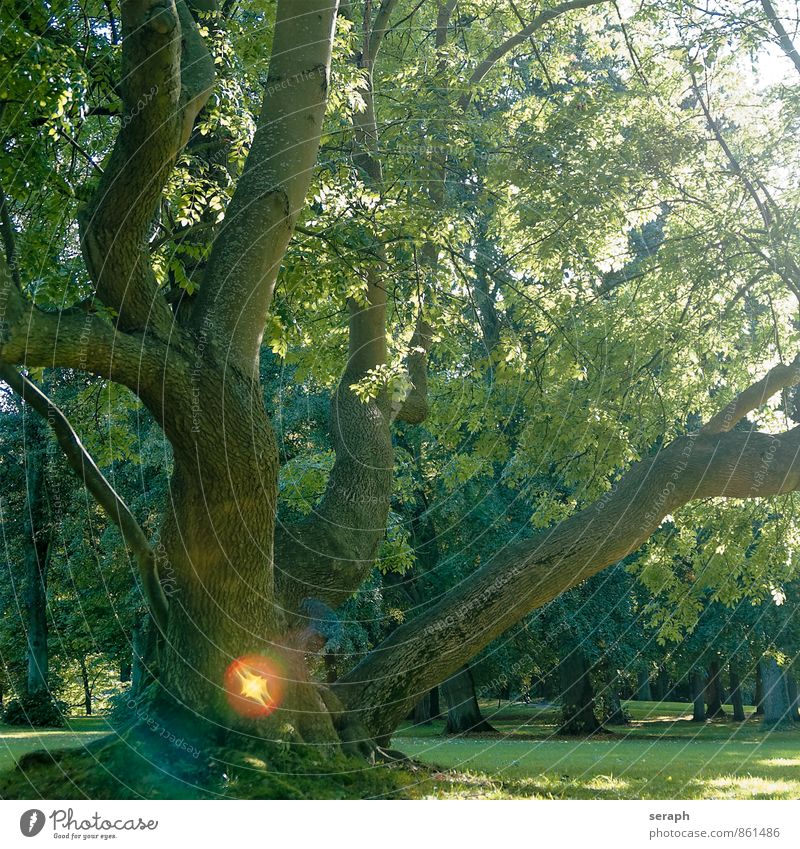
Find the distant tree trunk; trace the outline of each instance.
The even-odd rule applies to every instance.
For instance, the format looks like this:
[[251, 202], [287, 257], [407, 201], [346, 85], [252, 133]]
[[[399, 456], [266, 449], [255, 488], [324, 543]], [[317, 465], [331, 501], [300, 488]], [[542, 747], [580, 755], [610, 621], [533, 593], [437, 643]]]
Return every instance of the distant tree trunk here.
[[591, 734], [599, 729], [601, 725], [596, 716], [595, 696], [590, 676], [590, 669], [582, 649], [563, 645], [559, 667], [562, 708], [562, 718], [561, 733], [575, 735]]
[[798, 688], [797, 681], [794, 675], [787, 671], [785, 676], [787, 685], [787, 692], [789, 703], [789, 716], [794, 721], [800, 721], [800, 713], [798, 709], [800, 708], [800, 694], [798, 694]]
[[46, 583], [50, 549], [50, 530], [47, 519], [47, 498], [45, 481], [44, 426], [37, 418], [25, 424], [31, 431], [28, 435], [31, 447], [26, 456], [26, 476], [27, 498], [25, 524], [25, 537], [26, 541], [25, 562], [26, 583], [25, 588], [27, 657], [26, 691], [29, 697], [49, 698], [48, 681], [49, 665]]
[[82, 655], [79, 660], [84, 697], [84, 702], [85, 716], [92, 716], [92, 691], [85, 659]]
[[430, 707], [431, 719], [440, 719], [442, 714], [441, 713], [439, 687], [437, 686], [430, 690]]
[[704, 673], [698, 669], [694, 669], [690, 674], [690, 678], [693, 707], [693, 715], [692, 720], [698, 722], [705, 721], [706, 717], [705, 704], [705, 688]]
[[730, 698], [733, 709], [733, 717], [735, 721], [745, 721], [745, 715], [741, 687], [741, 680], [737, 669], [732, 665], [729, 666], [729, 675], [730, 689], [731, 693]]
[[412, 713], [412, 721], [415, 726], [422, 725], [427, 725], [431, 723], [431, 701], [430, 692], [428, 690], [416, 705]]
[[485, 720], [481, 714], [476, 695], [473, 675], [469, 667], [464, 667], [454, 675], [441, 684], [441, 688], [448, 707], [447, 721], [445, 729], [445, 734], [473, 733], [494, 731], [493, 727]]
[[786, 683], [786, 678], [775, 659], [770, 657], [762, 659], [760, 663], [763, 686], [763, 703], [764, 707], [763, 722], [765, 726], [777, 726], [789, 722], [789, 701]]
[[761, 663], [760, 662], [756, 664], [755, 679], [755, 692], [754, 696], [755, 714], [757, 716], [763, 716], [764, 710], [763, 676], [762, 675]]
[[652, 697], [649, 676], [646, 670], [640, 670], [637, 674], [637, 686], [636, 701], [651, 701]]
[[720, 664], [718, 660], [714, 659], [709, 663], [705, 695], [707, 706], [706, 715], [709, 719], [725, 717], [726, 714], [723, 708], [721, 674]]
[[604, 724], [615, 725], [627, 725], [631, 723], [628, 715], [622, 705], [619, 693], [615, 686], [609, 685], [608, 690], [607, 710], [604, 719]]
[[131, 679], [132, 671], [132, 662], [120, 662], [119, 675], [119, 683], [130, 683]]
[[651, 687], [651, 692], [654, 700], [660, 702], [665, 699], [667, 692], [669, 683], [667, 673], [663, 667], [660, 667]]

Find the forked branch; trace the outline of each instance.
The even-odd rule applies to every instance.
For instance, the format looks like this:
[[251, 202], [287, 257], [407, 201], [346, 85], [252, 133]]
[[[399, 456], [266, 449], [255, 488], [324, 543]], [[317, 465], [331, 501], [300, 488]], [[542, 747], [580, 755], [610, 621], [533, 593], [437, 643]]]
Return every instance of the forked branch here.
[[172, 313], [161, 292], [150, 262], [147, 241], [161, 195], [179, 152], [187, 141], [195, 119], [210, 94], [214, 78], [214, 64], [184, 0], [123, 0], [121, 7], [122, 29], [122, 78], [123, 115], [114, 148], [91, 201], [80, 217], [83, 254], [89, 272], [96, 286], [98, 299], [117, 313], [117, 325], [124, 330], [146, 330], [167, 338], [172, 327]]

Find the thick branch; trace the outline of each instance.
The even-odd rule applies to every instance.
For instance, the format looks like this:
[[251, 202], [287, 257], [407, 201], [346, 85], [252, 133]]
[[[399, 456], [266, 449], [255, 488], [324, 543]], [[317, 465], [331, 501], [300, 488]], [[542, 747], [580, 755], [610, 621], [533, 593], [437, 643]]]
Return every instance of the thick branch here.
[[695, 434], [679, 439], [656, 455], [633, 466], [606, 497], [534, 538], [509, 545], [430, 610], [398, 628], [335, 687], [339, 696], [372, 733], [380, 736], [392, 732], [420, 695], [447, 678], [522, 617], [639, 548], [657, 528], [665, 516], [693, 499], [713, 497], [752, 498], [791, 492], [800, 488], [800, 427], [778, 436], [756, 433]]
[[569, 0], [541, 12], [524, 28], [494, 48], [477, 66], [470, 77], [467, 90], [460, 99], [460, 106], [465, 110], [471, 100], [473, 91], [499, 61], [518, 46], [523, 43], [534, 33], [551, 21], [565, 14], [575, 10], [584, 9], [605, 2], [605, 0]]
[[141, 528], [130, 510], [96, 465], [61, 410], [25, 376], [20, 374], [11, 364], [0, 361], [0, 377], [49, 424], [70, 466], [111, 520], [119, 527], [124, 541], [136, 559], [144, 593], [155, 621], [161, 630], [165, 629], [168, 610], [168, 603], [158, 576], [156, 556]]
[[715, 415], [704, 425], [701, 432], [707, 434], [714, 434], [728, 432], [749, 413], [759, 408], [771, 397], [781, 390], [797, 385], [800, 381], [800, 355], [790, 364], [778, 364], [763, 378], [746, 389]]
[[769, 21], [778, 38], [781, 47], [787, 57], [791, 59], [799, 73], [800, 71], [800, 55], [792, 40], [784, 27], [773, 6], [770, 0], [762, 0], [762, 6]]
[[385, 534], [392, 486], [393, 456], [386, 398], [362, 400], [350, 388], [372, 371], [386, 364], [386, 292], [374, 282], [373, 268], [368, 272], [368, 306], [349, 300], [349, 349], [347, 366], [331, 400], [329, 432], [336, 459], [323, 497], [309, 518], [298, 524], [279, 526], [276, 531], [275, 547], [276, 581], [281, 602], [289, 611], [299, 611], [304, 598], [316, 598], [335, 607], [344, 602], [361, 584], [373, 566], [379, 545]]
[[214, 76], [213, 61], [183, 0], [125, 0], [122, 4], [122, 79], [123, 112], [119, 134], [92, 201], [80, 217], [83, 254], [100, 300], [118, 313], [118, 324], [123, 331], [150, 328], [166, 339], [172, 325], [172, 312], [162, 295], [150, 263], [147, 240], [162, 192], [179, 152], [188, 139], [194, 120], [210, 94]]
[[432, 341], [432, 329], [426, 320], [420, 314], [410, 345], [410, 351], [406, 360], [406, 371], [411, 384], [411, 388], [408, 394], [402, 401], [398, 409], [393, 411], [394, 417], [399, 420], [411, 424], [421, 424], [427, 418], [428, 410], [427, 381], [428, 359]]
[[166, 345], [138, 334], [123, 333], [99, 315], [77, 309], [55, 313], [44, 312], [28, 301], [17, 287], [7, 267], [0, 263], [0, 359], [26, 367], [59, 367], [88, 372], [125, 385], [141, 397], [161, 422], [166, 385], [180, 389], [180, 381], [169, 379], [173, 368], [178, 361], [178, 354]]
[[421, 694], [445, 680], [493, 640], [527, 614], [638, 549], [660, 525], [664, 517], [694, 499], [714, 497], [743, 498], [765, 497], [800, 490], [800, 428], [778, 435], [726, 430], [766, 399], [766, 393], [798, 382], [797, 364], [772, 370], [765, 379], [746, 390], [734, 403], [730, 415], [718, 414], [701, 430], [678, 439], [651, 456], [633, 465], [603, 498], [533, 538], [509, 544], [480, 569], [422, 615], [399, 627], [335, 687], [341, 700], [374, 735], [390, 734]]
[[392, 14], [398, 3], [398, 0], [382, 0], [369, 34], [368, 42], [366, 46], [364, 61], [365, 61], [365, 66], [371, 69], [374, 65], [381, 47], [384, 38], [389, 28], [389, 21]]
[[298, 216], [303, 207], [317, 156], [327, 100], [332, 45], [338, 0], [279, 0], [269, 71], [261, 115], [247, 162], [215, 243], [192, 317], [194, 330], [205, 333], [249, 373], [255, 367], [277, 275]]

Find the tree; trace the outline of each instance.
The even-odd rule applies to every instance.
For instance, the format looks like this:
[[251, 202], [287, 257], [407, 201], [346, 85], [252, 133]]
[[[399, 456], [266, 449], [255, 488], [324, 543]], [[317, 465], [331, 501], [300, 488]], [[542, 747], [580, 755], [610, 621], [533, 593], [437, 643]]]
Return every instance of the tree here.
[[[587, 496], [564, 498], [554, 517], [543, 512], [539, 531], [508, 542], [445, 595], [399, 626], [331, 687], [312, 681], [305, 662], [318, 636], [319, 606], [335, 609], [351, 597], [372, 571], [390, 513], [394, 456], [391, 428], [400, 422], [419, 426], [429, 413], [427, 369], [435, 355], [435, 335], [447, 349], [459, 336], [436, 303], [455, 287], [451, 282], [436, 289], [437, 277], [460, 268], [457, 257], [445, 268], [446, 240], [428, 228], [414, 248], [414, 315], [391, 362], [387, 318], [392, 261], [386, 224], [371, 208], [386, 189], [373, 93], [376, 60], [398, 2], [361, 5], [361, 45], [342, 63], [360, 80], [360, 102], [351, 117], [360, 213], [348, 236], [359, 245], [360, 265], [342, 300], [348, 315], [347, 353], [331, 399], [329, 422], [334, 459], [322, 498], [307, 517], [294, 523], [277, 523], [280, 454], [259, 368], [262, 348], [282, 265], [299, 257], [287, 254], [314, 175], [328, 101], [336, 92], [331, 70], [338, 2], [334, 0], [278, 0], [261, 111], [244, 166], [194, 280], [176, 289], [159, 277], [152, 258], [162, 203], [188, 143], [197, 137], [214, 88], [214, 63], [188, 1], [130, 0], [122, 4], [121, 110], [117, 138], [78, 216], [89, 303], [76, 295], [72, 308], [42, 307], [15, 261], [14, 233], [5, 232], [7, 267], [2, 270], [1, 377], [48, 421], [71, 466], [117, 525], [138, 564], [140, 581], [162, 639], [158, 664], [158, 702], [165, 711], [174, 705], [205, 721], [205, 730], [223, 728], [264, 739], [336, 745], [345, 740], [384, 740], [422, 694], [457, 675], [481, 650], [531, 612], [635, 551], [674, 513], [694, 499], [764, 499], [800, 489], [800, 427], [774, 433], [755, 430], [744, 420], [800, 380], [799, 360], [766, 368], [764, 357], [752, 357], [766, 375], [747, 386], [748, 354], [726, 339], [732, 362], [703, 350], [719, 382], [700, 394], [691, 416], [707, 415], [703, 426], [690, 426], [682, 387], [672, 400], [675, 417], [657, 417], [601, 464]], [[158, 544], [152, 545], [135, 516], [89, 456], [66, 417], [36, 385], [34, 370], [45, 366], [90, 373], [130, 388], [162, 429], [172, 449], [169, 491]], [[465, 138], [481, 90], [516, 49], [550, 26], [600, 4], [599, 0], [573, 0], [541, 10], [505, 40], [471, 60], [465, 91], [437, 105], [452, 114]], [[436, 177], [413, 200], [446, 207], [449, 158], [437, 147], [421, 165]], [[626, 275], [592, 291], [585, 318], [588, 344], [598, 344], [608, 297], [627, 281]], [[446, 77], [453, 2], [435, 6], [436, 74]], [[573, 279], [557, 242], [539, 270], [560, 284]], [[581, 364], [574, 362], [561, 379], [551, 374], [558, 396], [581, 395]], [[532, 330], [517, 344], [521, 365], [543, 337], [545, 360], [557, 332]], [[490, 369], [514, 368], [514, 349], [495, 347]], [[608, 69], [586, 59], [571, 87]], [[617, 233], [624, 217], [611, 200], [606, 228]], [[595, 266], [590, 249], [574, 251], [581, 273]], [[568, 161], [581, 147], [570, 134], [558, 154]], [[480, 185], [468, 163], [458, 191]], [[508, 212], [515, 196], [509, 189], [491, 224]], [[278, 705], [264, 694], [268, 684], [286, 688]], [[596, 230], [575, 227], [574, 238], [601, 241]], [[477, 311], [492, 339], [491, 303]], [[315, 286], [307, 266], [293, 292]], [[785, 269], [761, 268], [759, 278], [781, 279]], [[512, 248], [522, 239], [522, 227], [503, 234]], [[281, 673], [267, 672], [255, 655], [281, 665]], [[491, 294], [491, 269], [484, 269], [482, 296]], [[677, 320], [673, 348], [680, 352], [683, 322]], [[637, 181], [620, 163], [620, 184]], [[674, 357], [661, 376], [680, 373]], [[719, 249], [736, 256], [739, 243], [726, 243]], [[343, 21], [360, 22], [349, 3]], [[498, 134], [497, 125], [482, 125], [474, 131]], [[702, 280], [706, 289], [715, 282], [710, 270]]]

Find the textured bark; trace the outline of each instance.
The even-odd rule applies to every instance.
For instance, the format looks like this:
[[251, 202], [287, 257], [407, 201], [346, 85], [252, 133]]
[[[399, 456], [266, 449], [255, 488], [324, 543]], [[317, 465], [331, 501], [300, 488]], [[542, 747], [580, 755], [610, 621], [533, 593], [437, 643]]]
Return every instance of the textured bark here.
[[615, 682], [608, 685], [607, 691], [607, 708], [602, 724], [613, 725], [630, 725], [630, 719], [622, 704], [619, 693]]
[[755, 679], [755, 691], [754, 695], [755, 711], [755, 716], [762, 716], [764, 712], [764, 699], [763, 680], [761, 663], [756, 664]]
[[763, 686], [763, 703], [764, 707], [763, 724], [770, 727], [784, 725], [791, 721], [790, 716], [790, 708], [785, 675], [773, 657], [761, 659], [759, 664], [761, 671]]
[[590, 675], [590, 667], [581, 648], [570, 642], [562, 646], [559, 667], [559, 676], [561, 692], [562, 714], [562, 723], [559, 731], [564, 734], [575, 735], [590, 735], [601, 727], [596, 715], [595, 695]]
[[[301, 523], [278, 527], [275, 541], [276, 561], [281, 565], [277, 577], [278, 595], [287, 611], [302, 614], [305, 599], [316, 599], [336, 607], [354, 593], [372, 569], [385, 532], [389, 509], [394, 459], [390, 431], [391, 421], [396, 418], [419, 424], [427, 415], [427, 356], [431, 341], [431, 330], [420, 316], [405, 365], [413, 388], [406, 398], [392, 398], [385, 391], [365, 403], [350, 388], [387, 364], [386, 323], [387, 298], [384, 281], [387, 276], [387, 263], [381, 244], [376, 240], [377, 259], [366, 268], [364, 300], [348, 299], [348, 363], [331, 401], [329, 431], [336, 458], [324, 496], [309, 518]], [[365, 74], [364, 110], [352, 113], [356, 146], [354, 160], [373, 189], [382, 189], [383, 173], [378, 148], [378, 132], [372, 85], [372, 71], [396, 1], [384, 0], [373, 21], [366, 14], [362, 50], [354, 59]], [[341, 10], [350, 17], [349, 2]]]
[[482, 716], [476, 695], [473, 675], [469, 667], [464, 667], [442, 683], [441, 689], [448, 708], [445, 734], [485, 733], [495, 731], [489, 722]]
[[710, 719], [727, 717], [723, 707], [723, 699], [720, 662], [716, 659], [710, 662], [708, 669], [708, 674], [705, 691], [706, 709], [706, 716]]
[[637, 673], [637, 684], [636, 699], [639, 701], [652, 701], [652, 696], [649, 675], [646, 670], [639, 670]]
[[787, 670], [785, 674], [787, 685], [787, 692], [789, 704], [789, 716], [794, 721], [800, 721], [800, 694], [795, 676]]
[[180, 151], [186, 142], [196, 117], [210, 95], [214, 77], [214, 63], [183, 0], [130, 0], [122, 4], [122, 95], [124, 114], [117, 140], [94, 197], [81, 216], [82, 247], [86, 265], [96, 285], [98, 298], [117, 313], [117, 326], [122, 330], [143, 330], [168, 340], [173, 323], [171, 310], [158, 291], [158, 283], [150, 263], [147, 240], [160, 197]]
[[690, 679], [693, 707], [693, 713], [692, 720], [696, 722], [701, 722], [706, 720], [705, 698], [705, 672], [695, 668], [690, 674]]
[[745, 717], [743, 698], [741, 687], [741, 679], [738, 671], [731, 665], [729, 670], [730, 694], [730, 699], [733, 709], [733, 719], [740, 722], [745, 720], [746, 716]]
[[191, 314], [191, 324], [196, 333], [202, 333], [225, 354], [226, 358], [251, 375], [257, 372], [259, 350], [278, 272], [298, 216], [303, 207], [317, 157], [330, 80], [330, 55], [339, 0], [284, 0], [278, 4], [272, 53], [261, 114], [247, 161], [214, 246], [200, 291]]

